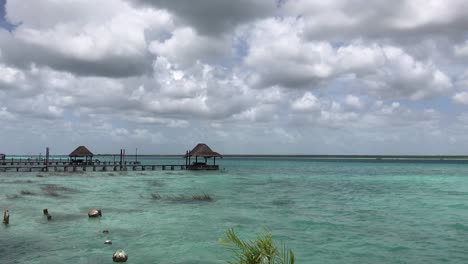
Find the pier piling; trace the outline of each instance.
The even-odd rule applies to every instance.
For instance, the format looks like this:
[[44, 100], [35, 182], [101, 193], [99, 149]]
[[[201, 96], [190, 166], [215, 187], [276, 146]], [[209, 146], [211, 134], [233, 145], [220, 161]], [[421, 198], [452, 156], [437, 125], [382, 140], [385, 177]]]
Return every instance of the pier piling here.
[[4, 212], [4, 216], [3, 223], [6, 225], [10, 224], [9, 223], [9, 219], [10, 215], [8, 210], [7, 208]]

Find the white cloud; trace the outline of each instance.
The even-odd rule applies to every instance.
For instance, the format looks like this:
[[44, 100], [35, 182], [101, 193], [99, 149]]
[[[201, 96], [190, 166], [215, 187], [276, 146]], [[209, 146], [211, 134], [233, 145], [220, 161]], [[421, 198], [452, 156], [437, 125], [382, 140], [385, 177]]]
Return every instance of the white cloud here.
[[[220, 146], [228, 152], [242, 153], [247, 148], [253, 152], [275, 153], [337, 153], [409, 151], [415, 146], [421, 151], [455, 150], [464, 140], [468, 125], [460, 121], [463, 107], [436, 103], [450, 95], [453, 103], [468, 104], [468, 84], [465, 72], [467, 3], [461, 0], [435, 1], [428, 2], [401, 0], [396, 3], [385, 1], [302, 0], [280, 1], [261, 0], [255, 1], [202, 0], [193, 5], [187, 1], [105, 0], [97, 2], [88, 0], [50, 0], [27, 2], [8, 0], [6, 4], [7, 19], [18, 26], [11, 31], [0, 29], [0, 119], [9, 121], [3, 123], [2, 133], [17, 144], [6, 142], [5, 149], [17, 149], [17, 145], [33, 152], [48, 140], [54, 140], [59, 148], [68, 151], [69, 145], [86, 144], [108, 152], [114, 152], [115, 142], [131, 147], [147, 148], [161, 153], [182, 152], [193, 144], [203, 141]], [[42, 140], [29, 144], [20, 140], [32, 134]], [[458, 143], [448, 147], [449, 138], [456, 138]]]
[[[89, 75], [126, 76], [144, 73], [149, 67], [148, 63], [147, 36], [148, 32], [155, 36], [170, 32], [173, 26], [170, 14], [163, 10], [145, 9], [135, 9], [124, 1], [119, 0], [115, 1], [106, 0], [100, 1], [97, 7], [95, 2], [86, 0], [72, 1], [47, 1], [26, 6], [18, 1], [7, 1], [6, 12], [10, 21], [20, 24], [12, 33], [3, 35], [6, 48], [8, 52], [7, 60], [18, 65], [27, 65], [31, 63], [48, 65], [57, 69], [71, 71], [81, 74]], [[26, 49], [26, 53], [19, 53], [12, 51], [16, 48]], [[17, 45], [11, 46], [14, 41]]]
[[455, 55], [460, 57], [464, 57], [468, 56], [468, 41], [465, 41], [464, 43], [457, 45], [454, 47], [454, 51]]
[[320, 103], [318, 98], [311, 93], [310, 92], [306, 92], [301, 98], [299, 98], [292, 103], [291, 108], [296, 111], [316, 111], [320, 109]]
[[468, 106], [468, 92], [461, 92], [457, 93], [452, 97], [455, 102], [462, 104], [467, 104]]
[[179, 28], [173, 31], [171, 38], [161, 41], [157, 40], [150, 43], [149, 49], [154, 55], [168, 58], [172, 62], [184, 66], [194, 64], [198, 61], [205, 62], [216, 62], [230, 55], [231, 49], [231, 44], [228, 38], [217, 38], [206, 36], [201, 36], [196, 34], [195, 30], [189, 27], [182, 28]]
[[347, 95], [345, 99], [345, 103], [349, 106], [356, 109], [362, 109], [364, 105], [363, 104], [360, 98], [356, 96], [352, 95]]
[[303, 36], [304, 25], [302, 19], [269, 19], [257, 24], [250, 34], [250, 50], [244, 62], [253, 70], [250, 81], [252, 85], [259, 87], [268, 87], [276, 85], [289, 88], [317, 88], [340, 76], [353, 74], [370, 88], [370, 92], [387, 97], [402, 97], [417, 100], [448, 93], [452, 87], [451, 79], [432, 63], [419, 61], [399, 47], [386, 45], [370, 44], [365, 44], [361, 41], [357, 41], [335, 48], [331, 43], [322, 41], [309, 41]]

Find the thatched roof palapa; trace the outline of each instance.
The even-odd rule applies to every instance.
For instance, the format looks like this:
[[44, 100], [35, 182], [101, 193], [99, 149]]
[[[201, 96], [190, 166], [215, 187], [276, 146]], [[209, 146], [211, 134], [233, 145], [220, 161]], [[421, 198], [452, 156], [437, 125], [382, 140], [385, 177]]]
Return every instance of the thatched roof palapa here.
[[191, 156], [199, 157], [203, 157], [207, 158], [212, 157], [222, 157], [222, 155], [218, 153], [213, 151], [208, 145], [201, 143], [197, 145], [188, 153], [188, 156], [193, 157]]
[[90, 151], [84, 146], [79, 146], [79, 147], [75, 149], [72, 153], [69, 154], [70, 157], [86, 157], [93, 156], [93, 153]]

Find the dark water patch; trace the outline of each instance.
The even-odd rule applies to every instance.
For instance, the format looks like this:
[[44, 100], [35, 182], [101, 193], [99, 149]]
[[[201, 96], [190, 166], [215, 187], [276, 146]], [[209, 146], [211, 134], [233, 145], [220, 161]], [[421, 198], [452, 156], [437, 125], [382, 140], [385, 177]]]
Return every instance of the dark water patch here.
[[272, 204], [276, 206], [290, 206], [295, 204], [295, 202], [291, 200], [287, 199], [276, 199], [272, 201]]
[[61, 197], [64, 198], [67, 196], [59, 194], [58, 192], [52, 191], [46, 191], [46, 195], [52, 197], [57, 198]]
[[211, 196], [204, 194], [200, 195], [191, 195], [193, 196], [185, 195], [180, 195], [166, 196], [164, 200], [171, 202], [177, 203], [181, 203], [200, 202], [213, 202], [214, 200]]
[[158, 193], [154, 193], [150, 195], [153, 200], [165, 201], [173, 203], [181, 203], [202, 202], [214, 202], [214, 199], [211, 195], [203, 193], [204, 194], [183, 195], [174, 195], [162, 196]]
[[[75, 175], [82, 175], [88, 173], [84, 171], [56, 171], [58, 172], [52, 171], [54, 172], [49, 172], [45, 174], [38, 174], [43, 176], [40, 177], [52, 176], [67, 176], [69, 177]], [[41, 176], [37, 176], [39, 177]]]
[[45, 176], [41, 174], [37, 174], [39, 175], [36, 175], [36, 177], [40, 178], [45, 177]]
[[43, 184], [41, 187], [42, 191], [48, 196], [56, 198], [63, 198], [67, 197], [65, 194], [77, 193], [78, 191], [74, 189], [67, 187], [54, 184]]
[[[49, 221], [60, 222], [67, 222], [81, 220], [89, 218], [86, 214], [65, 214], [59, 213], [59, 214], [52, 212], [51, 211], [49, 215], [52, 216], [51, 220]], [[44, 215], [41, 221], [42, 223], [46, 223], [49, 222], [46, 217]]]
[[111, 176], [116, 176], [116, 174], [114, 173], [109, 173], [106, 175]]
[[164, 199], [165, 201], [177, 203], [185, 203], [194, 201], [189, 197], [191, 196], [181, 195], [172, 195], [170, 196], [166, 196]]
[[164, 186], [164, 183], [160, 181], [156, 180], [150, 180], [152, 181], [148, 181], [148, 184], [151, 186], [158, 187], [160, 187]]
[[468, 211], [468, 205], [464, 204], [451, 204], [453, 205], [448, 205], [449, 208], [458, 209], [467, 209]]
[[161, 195], [157, 193], [152, 193], [154, 194], [151, 194], [152, 199], [157, 200], [161, 200], [162, 199]]
[[5, 195], [7, 199], [11, 200], [23, 198], [23, 196], [19, 194], [7, 194]]
[[270, 181], [269, 184], [274, 185], [278, 187], [292, 187], [296, 186], [296, 183], [288, 179], [275, 179]]
[[79, 192], [75, 189], [63, 186], [62, 186], [55, 184], [42, 184], [41, 188], [42, 190], [47, 192], [48, 191], [64, 192], [67, 193], [75, 193]]
[[446, 194], [454, 196], [467, 196], [468, 198], [468, 192], [456, 191], [445, 191]]
[[234, 215], [236, 216], [231, 216], [223, 219], [223, 222], [227, 223], [240, 224], [247, 225], [251, 225], [251, 224], [256, 221], [253, 218], [244, 216], [240, 216]]
[[21, 189], [20, 194], [24, 196], [30, 196], [35, 195], [37, 194], [33, 192], [28, 190], [22, 190]]
[[0, 237], [0, 263], [24, 263], [21, 261], [28, 257], [33, 258], [34, 254], [37, 258], [37, 256], [49, 251], [48, 244], [41, 240], [40, 237], [33, 236], [25, 237], [24, 234], [17, 236], [9, 236], [7, 237], [2, 234], [2, 237]]
[[403, 246], [395, 246], [390, 248], [389, 247], [389, 251], [393, 253], [398, 252], [400, 252], [410, 250], [410, 248]]
[[210, 195], [206, 194], [194, 194], [196, 195], [192, 195], [192, 200], [197, 201], [201, 201], [212, 202], [214, 200]]
[[92, 208], [97, 208], [101, 210], [102, 212], [102, 217], [104, 217], [109, 213], [116, 213], [114, 212], [123, 213], [142, 213], [146, 211], [147, 210], [134, 208], [132, 209], [113, 208], [109, 207], [102, 207], [90, 206], [88, 207], [79, 207], [80, 211], [82, 211], [84, 216], [88, 217], [87, 215], [88, 211]]
[[28, 184], [35, 183], [34, 181], [30, 180], [14, 180], [16, 181], [6, 182], [1, 183], [3, 184]]
[[452, 228], [458, 231], [468, 231], [468, 226], [460, 223], [458, 223], [454, 224], [448, 225]]

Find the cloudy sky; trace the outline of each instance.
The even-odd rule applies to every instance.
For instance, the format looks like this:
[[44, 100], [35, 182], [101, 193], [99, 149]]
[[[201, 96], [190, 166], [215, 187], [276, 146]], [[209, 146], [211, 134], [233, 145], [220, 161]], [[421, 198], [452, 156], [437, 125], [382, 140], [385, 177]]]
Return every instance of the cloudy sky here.
[[140, 153], [172, 154], [183, 153], [198, 142], [205, 142], [221, 153], [318, 154], [468, 154], [468, 1], [464, 0], [204, 0], [40, 0], [36, 1], [0, 0], [0, 152], [37, 154], [50, 145], [53, 154], [68, 153], [79, 145], [87, 145], [94, 153], [118, 153], [121, 147], [132, 153], [136, 147]]

